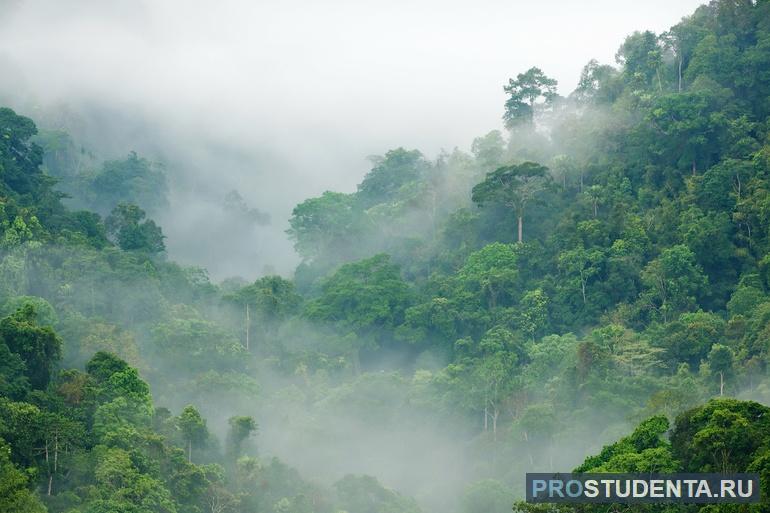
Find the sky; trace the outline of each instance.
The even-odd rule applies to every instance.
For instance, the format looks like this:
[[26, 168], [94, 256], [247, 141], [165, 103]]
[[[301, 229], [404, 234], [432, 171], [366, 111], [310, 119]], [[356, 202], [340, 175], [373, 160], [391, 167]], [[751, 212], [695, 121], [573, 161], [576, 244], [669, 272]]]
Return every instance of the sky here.
[[[534, 65], [559, 82], [559, 92], [566, 95], [575, 87], [582, 67], [592, 58], [610, 64], [625, 36], [636, 30], [664, 31], [702, 3], [696, 0], [541, 0], [537, 2], [514, 0], [380, 0], [285, 1], [223, 0], [212, 2], [182, 0], [0, 0], [0, 100], [31, 117], [54, 106], [72, 112], [79, 121], [77, 134], [112, 158], [134, 150], [162, 159], [186, 179], [172, 196], [173, 212], [162, 218], [172, 258], [209, 267], [216, 276], [239, 274], [252, 278], [268, 267], [287, 274], [297, 261], [283, 233], [293, 205], [325, 190], [353, 191], [368, 169], [367, 157], [400, 146], [419, 149], [432, 158], [442, 149], [469, 148], [473, 138], [501, 126], [503, 83]], [[213, 216], [217, 199], [234, 188], [253, 206], [271, 213], [274, 223], [259, 233], [248, 234], [246, 247], [200, 248], [201, 227], [221, 231], [208, 217]]]

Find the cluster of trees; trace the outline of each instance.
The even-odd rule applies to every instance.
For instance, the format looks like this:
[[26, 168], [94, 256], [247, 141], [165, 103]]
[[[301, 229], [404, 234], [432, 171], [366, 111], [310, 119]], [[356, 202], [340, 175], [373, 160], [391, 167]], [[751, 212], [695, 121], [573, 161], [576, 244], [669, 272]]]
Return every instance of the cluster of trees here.
[[[467, 462], [467, 487], [449, 502], [460, 513], [508, 512], [520, 488], [522, 470], [564, 470], [586, 460], [579, 470], [768, 470], [763, 406], [723, 396], [747, 396], [770, 401], [770, 121], [770, 3], [715, 0], [662, 34], [634, 33], [619, 48], [616, 67], [589, 62], [574, 93], [557, 96], [555, 81], [534, 67], [506, 84], [505, 133], [494, 131], [473, 141], [470, 154], [457, 149], [431, 160], [416, 150], [397, 148], [377, 157], [354, 193], [327, 192], [295, 206], [288, 232], [302, 261], [292, 279], [269, 275], [250, 283], [235, 278], [212, 284], [204, 270], [168, 262], [161, 228], [146, 216], [165, 201], [165, 180], [160, 169], [138, 155], [96, 166], [62, 133], [37, 133], [32, 120], [0, 108], [0, 433], [0, 511], [105, 512], [318, 512], [413, 513], [421, 510], [414, 500], [365, 475], [319, 475], [320, 485], [278, 460], [257, 456], [255, 436], [280, 431], [297, 447], [356, 441], [344, 422], [365, 433], [405, 433], [431, 428], [449, 437]], [[269, 220], [235, 193], [225, 198], [225, 207], [256, 224]], [[437, 491], [415, 477], [408, 492], [433, 505]], [[61, 201], [69, 186], [75, 205], [97, 212], [68, 210]], [[644, 422], [626, 438], [629, 420]]]
[[[766, 497], [770, 475], [768, 415], [770, 408], [752, 401], [740, 401], [733, 399], [713, 399], [705, 404], [687, 411], [677, 416], [673, 427], [666, 416], [654, 416], [640, 423], [632, 433], [611, 444], [604, 446], [598, 455], [589, 456], [574, 472], [597, 472], [672, 473], [676, 472], [703, 473], [733, 473], [752, 472], [760, 475], [760, 495]], [[692, 505], [667, 505], [643, 505], [646, 511], [691, 511]], [[521, 513], [541, 511], [542, 507], [524, 503], [517, 503], [513, 510]], [[607, 505], [581, 505], [580, 512], [606, 511]], [[733, 511], [737, 505], [709, 505], [708, 511]], [[573, 508], [552, 505], [548, 511], [561, 512], [573, 511]], [[751, 507], [761, 511], [765, 504]]]

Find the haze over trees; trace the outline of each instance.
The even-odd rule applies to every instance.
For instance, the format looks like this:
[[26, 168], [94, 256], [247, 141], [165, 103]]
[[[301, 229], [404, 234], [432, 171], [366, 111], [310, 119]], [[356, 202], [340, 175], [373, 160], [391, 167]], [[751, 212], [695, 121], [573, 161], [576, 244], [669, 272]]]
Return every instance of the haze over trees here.
[[[545, 69], [524, 70], [503, 87], [509, 99], [500, 107], [507, 132], [492, 131], [472, 141], [470, 154], [458, 149], [433, 158], [406, 146], [371, 159], [371, 169], [353, 193], [328, 191], [296, 205], [286, 231], [302, 261], [291, 278], [267, 274], [251, 283], [235, 277], [215, 284], [204, 270], [171, 262], [155, 212], [165, 204], [168, 189], [162, 167], [137, 154], [97, 163], [64, 132], [39, 132], [31, 118], [0, 107], [0, 512], [123, 513], [414, 513], [418, 512], [503, 513], [521, 498], [524, 471], [759, 471], [764, 488], [770, 483], [768, 409], [770, 398], [770, 3], [715, 0], [662, 34], [636, 32], [622, 42], [614, 66], [589, 61], [574, 92], [561, 98]], [[246, 225], [269, 222], [260, 210], [247, 206], [237, 191], [223, 201]], [[517, 502], [518, 511], [539, 509]]]

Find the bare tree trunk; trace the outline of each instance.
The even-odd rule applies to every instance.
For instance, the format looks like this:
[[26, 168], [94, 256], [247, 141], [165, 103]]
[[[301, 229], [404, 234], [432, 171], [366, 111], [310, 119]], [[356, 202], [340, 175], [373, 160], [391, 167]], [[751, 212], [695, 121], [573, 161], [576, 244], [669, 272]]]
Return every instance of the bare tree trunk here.
[[484, 411], [484, 432], [487, 432], [488, 430], [488, 408], [489, 407], [485, 406]]
[[519, 214], [518, 219], [518, 243], [522, 243], [523, 239], [523, 216]]
[[720, 378], [720, 397], [724, 396], [723, 395], [724, 387], [724, 376], [723, 371], [721, 371], [719, 372]]
[[191, 463], [191, 449], [192, 451], [191, 444], [191, 440], [192, 439], [188, 440], [188, 463]]
[[45, 441], [45, 445], [44, 449], [46, 465], [48, 472], [49, 476], [48, 485], [47, 495], [50, 497], [52, 489], [52, 479], [53, 475], [51, 471], [49, 460], [49, 442], [47, 438]]
[[59, 448], [58, 439], [58, 432], [54, 436], [54, 463], [53, 472], [49, 475], [48, 490], [49, 497], [52, 493], [53, 480], [54, 476], [58, 471], [58, 452]]
[[678, 66], [678, 92], [682, 92], [682, 72], [683, 60], [681, 54], [681, 50], [680, 52]]

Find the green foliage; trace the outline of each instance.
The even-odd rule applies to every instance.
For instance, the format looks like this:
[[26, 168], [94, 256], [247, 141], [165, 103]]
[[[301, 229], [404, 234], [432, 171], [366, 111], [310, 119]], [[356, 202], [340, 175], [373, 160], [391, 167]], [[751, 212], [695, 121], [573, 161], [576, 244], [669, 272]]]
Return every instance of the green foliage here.
[[641, 297], [646, 306], [656, 315], [666, 322], [675, 318], [679, 314], [692, 308], [696, 303], [696, 299], [703, 291], [707, 283], [707, 279], [698, 265], [691, 250], [683, 245], [676, 245], [663, 251], [659, 257], [651, 261], [640, 274], [645, 289]]
[[50, 194], [50, 188], [53, 182], [49, 177], [45, 176], [40, 168], [43, 152], [39, 146], [31, 142], [30, 138], [37, 133], [37, 129], [33, 121], [29, 118], [17, 115], [13, 110], [3, 107], [0, 111], [0, 168], [2, 179], [0, 179], [0, 190], [3, 196], [14, 196], [23, 201], [35, 200], [41, 201], [46, 194]]
[[690, 472], [739, 472], [746, 471], [757, 457], [763, 454], [763, 448], [767, 442], [769, 416], [767, 407], [754, 402], [731, 399], [715, 399], [700, 407], [685, 412], [676, 419], [676, 427], [671, 437], [674, 453], [682, 462], [684, 470]]
[[50, 381], [54, 366], [61, 356], [61, 339], [56, 335], [51, 327], [42, 327], [37, 324], [37, 316], [34, 306], [27, 302], [22, 308], [10, 316], [0, 320], [0, 342], [7, 347], [10, 352], [18, 355], [24, 362], [26, 370], [26, 375], [32, 387], [42, 389], [46, 387]]
[[182, 305], [170, 308], [167, 318], [153, 326], [151, 330], [155, 351], [164, 358], [174, 359], [174, 366], [179, 369], [198, 370], [207, 368], [212, 364], [230, 367], [235, 367], [245, 352], [243, 345], [231, 334], [216, 323], [201, 317], [199, 313], [192, 308]]
[[358, 192], [357, 197], [362, 201], [365, 208], [393, 199], [397, 193], [404, 185], [421, 177], [428, 170], [430, 165], [419, 151], [415, 150], [408, 151], [403, 148], [388, 151], [384, 157], [378, 157], [372, 158], [374, 166], [358, 186]]
[[209, 437], [209, 433], [207, 427], [206, 422], [194, 406], [188, 405], [182, 411], [177, 419], [177, 423], [188, 448], [188, 461], [192, 461], [192, 450], [193, 446], [200, 447], [204, 444]]
[[309, 318], [338, 323], [356, 330], [361, 336], [393, 328], [403, 321], [405, 311], [410, 301], [410, 294], [408, 286], [401, 277], [398, 266], [392, 263], [387, 255], [381, 254], [358, 262], [343, 265], [323, 282], [320, 296], [307, 305], [306, 314]]
[[14, 466], [10, 459], [10, 450], [8, 446], [4, 441], [0, 440], [0, 513], [16, 513], [20, 512], [31, 513], [42, 513], [46, 511], [45, 507], [35, 495], [31, 492], [27, 486], [27, 477], [19, 470]]
[[551, 105], [557, 97], [556, 91], [557, 81], [548, 77], [536, 66], [523, 73], [518, 74], [516, 79], [509, 79], [508, 85], [504, 86], [504, 90], [509, 96], [505, 104], [505, 113], [503, 117], [506, 125], [509, 129], [521, 124], [531, 124], [534, 120], [536, 108], [540, 107], [538, 100], [542, 99], [542, 105]]
[[165, 175], [158, 167], [147, 160], [138, 156], [135, 152], [131, 152], [125, 159], [108, 161], [104, 162], [100, 170], [91, 176], [85, 177], [83, 186], [87, 189], [87, 204], [92, 210], [105, 213], [109, 212], [121, 203], [139, 205], [145, 210], [156, 211], [167, 204], [167, 187]]
[[334, 248], [343, 249], [349, 247], [361, 232], [362, 214], [354, 196], [348, 194], [336, 193], [326, 191], [322, 196], [306, 200], [295, 207], [289, 220], [290, 228], [287, 232], [289, 236], [294, 242], [295, 250], [305, 259], [313, 260], [329, 253]]
[[236, 416], [228, 419], [230, 430], [228, 434], [228, 450], [231, 456], [235, 458], [240, 457], [242, 450], [242, 445], [247, 439], [255, 434], [258, 428], [257, 424], [253, 418], [248, 416]]
[[518, 242], [522, 242], [522, 221], [528, 205], [538, 200], [540, 195], [546, 190], [550, 182], [546, 167], [533, 162], [525, 162], [521, 164], [502, 167], [488, 174], [484, 181], [474, 186], [472, 190], [472, 200], [481, 206], [487, 203], [500, 204], [513, 210], [519, 222]]
[[641, 423], [630, 436], [624, 438], [613, 444], [604, 447], [599, 455], [587, 458], [583, 464], [576, 468], [574, 472], [654, 472], [658, 473], [675, 472], [680, 468], [680, 464], [674, 457], [670, 443], [662, 437], [669, 428], [669, 422], [665, 417], [659, 416], [648, 419]]
[[135, 205], [120, 202], [112, 211], [105, 221], [108, 236], [113, 238], [120, 248], [126, 251], [139, 251], [154, 254], [165, 251], [164, 237], [159, 226], [149, 219], [145, 220], [146, 214], [142, 209]]

